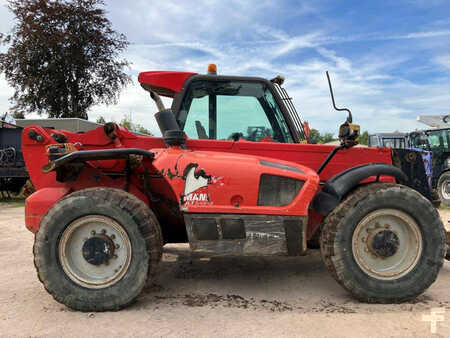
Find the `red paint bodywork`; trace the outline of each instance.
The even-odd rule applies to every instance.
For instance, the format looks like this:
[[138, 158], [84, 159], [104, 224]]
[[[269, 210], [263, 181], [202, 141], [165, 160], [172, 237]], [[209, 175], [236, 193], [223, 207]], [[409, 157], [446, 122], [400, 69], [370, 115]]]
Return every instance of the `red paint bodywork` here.
[[151, 71], [147, 72], [141, 72], [138, 77], [138, 81], [143, 84], [151, 85], [157, 92], [157, 88], [163, 88], [164, 90], [160, 95], [172, 97], [177, 93], [181, 92], [183, 85], [188, 78], [197, 74], [195, 73], [187, 72], [165, 71]]
[[36, 233], [39, 228], [40, 223], [43, 216], [53, 205], [53, 204], [71, 192], [70, 187], [50, 187], [48, 188], [43, 188], [37, 191], [27, 198], [25, 210], [25, 222], [26, 226], [31, 232]]
[[[113, 160], [88, 162], [76, 181], [62, 183], [57, 181], [55, 172], [45, 174], [40, 170], [48, 161], [44, 147], [49, 144], [56, 144], [50, 133], [64, 134], [70, 143], [75, 144], [78, 150], [92, 150], [118, 148], [138, 148], [154, 151], [156, 155], [154, 161], [144, 160], [141, 166], [135, 170], [128, 185], [129, 191], [149, 205], [156, 214], [162, 226], [176, 233], [185, 233], [182, 212], [260, 214], [309, 216], [308, 237], [312, 236], [320, 225], [322, 218], [312, 213], [308, 208], [312, 199], [319, 188], [319, 177], [315, 172], [334, 146], [327, 145], [285, 144], [268, 142], [199, 140], [187, 139], [186, 149], [166, 147], [161, 137], [138, 136], [121, 127], [116, 131], [118, 138], [114, 141], [107, 137], [101, 127], [83, 134], [78, 134], [65, 131], [57, 131], [36, 126], [30, 126], [24, 130], [22, 138], [22, 148], [25, 160], [32, 182], [38, 191], [26, 200], [26, 224], [31, 231], [37, 232], [40, 221], [52, 205], [71, 192], [90, 187], [104, 186], [124, 189], [127, 185], [124, 177], [112, 178], [104, 173], [122, 173], [126, 165], [124, 160]], [[265, 207], [257, 206], [258, 184], [260, 175], [264, 173], [295, 178], [306, 182], [296, 199], [286, 207]], [[325, 181], [334, 175], [344, 170], [361, 164], [379, 162], [392, 164], [390, 150], [381, 148], [351, 148], [338, 153], [320, 176], [320, 181]], [[208, 185], [207, 190], [212, 203], [183, 204], [183, 191], [185, 183], [181, 177], [184, 170], [189, 163], [196, 163], [214, 178], [213, 183]], [[146, 168], [151, 177], [151, 188], [165, 198], [156, 202], [150, 202], [145, 190], [142, 177]], [[259, 165], [259, 160], [264, 160], [283, 163], [300, 169], [304, 174]], [[45, 138], [43, 142], [38, 142], [29, 138], [27, 133], [33, 129]], [[394, 181], [387, 177], [383, 181]], [[240, 204], [236, 208], [236, 200]]]

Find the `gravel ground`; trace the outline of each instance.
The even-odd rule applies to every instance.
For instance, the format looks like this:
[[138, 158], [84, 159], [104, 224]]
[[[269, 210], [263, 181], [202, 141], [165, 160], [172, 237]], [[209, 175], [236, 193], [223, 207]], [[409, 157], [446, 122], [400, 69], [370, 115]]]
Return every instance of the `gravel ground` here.
[[[330, 277], [321, 261], [320, 252], [312, 249], [309, 256], [297, 258], [266, 257], [262, 258], [191, 258], [187, 245], [167, 245], [155, 285], [144, 292], [134, 305], [119, 312], [93, 313], [75, 312], [54, 301], [46, 292], [37, 278], [33, 264], [32, 253], [33, 235], [25, 229], [22, 204], [0, 204], [0, 260], [2, 267], [0, 274], [0, 336], [141, 336], [312, 336], [316, 337], [381, 336], [411, 336], [416, 337], [437, 336], [450, 337], [450, 262], [446, 261], [437, 281], [426, 293], [410, 303], [390, 305], [372, 305], [360, 303], [354, 300]], [[431, 336], [430, 323], [422, 320], [434, 308], [446, 310], [445, 321], [437, 323], [437, 333]], [[441, 215], [446, 225], [450, 219], [450, 210], [442, 210]]]

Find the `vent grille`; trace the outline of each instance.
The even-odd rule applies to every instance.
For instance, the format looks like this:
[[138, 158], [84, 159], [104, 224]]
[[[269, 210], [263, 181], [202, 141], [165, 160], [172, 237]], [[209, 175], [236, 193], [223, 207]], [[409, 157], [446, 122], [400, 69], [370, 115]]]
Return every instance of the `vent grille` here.
[[293, 201], [300, 191], [304, 184], [304, 181], [297, 180], [292, 178], [264, 174], [261, 175], [258, 198], [258, 206], [285, 206], [289, 204]]

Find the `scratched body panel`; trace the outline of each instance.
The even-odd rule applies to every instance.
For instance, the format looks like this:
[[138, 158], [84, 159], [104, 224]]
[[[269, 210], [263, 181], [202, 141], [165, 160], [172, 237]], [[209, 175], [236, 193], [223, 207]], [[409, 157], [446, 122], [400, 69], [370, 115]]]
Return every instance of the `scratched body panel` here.
[[[185, 221], [191, 249], [196, 252], [218, 255], [299, 255], [306, 253], [306, 242], [305, 238], [307, 217], [285, 216], [235, 215], [225, 215], [213, 214], [209, 215], [199, 214], [185, 214]], [[224, 230], [226, 231], [226, 220], [242, 221], [244, 232], [241, 238], [225, 238]], [[205, 236], [205, 232], [199, 233], [198, 228], [200, 227], [204, 230], [209, 227]], [[290, 250], [293, 246], [295, 250]], [[294, 223], [294, 232], [292, 226]], [[288, 227], [291, 231], [287, 231]]]

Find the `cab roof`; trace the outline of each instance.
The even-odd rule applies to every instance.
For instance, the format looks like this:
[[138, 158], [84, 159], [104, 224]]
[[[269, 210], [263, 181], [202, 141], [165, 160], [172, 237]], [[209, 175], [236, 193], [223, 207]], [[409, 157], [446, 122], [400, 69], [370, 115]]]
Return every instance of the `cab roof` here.
[[138, 77], [138, 80], [143, 88], [147, 90], [151, 90], [162, 96], [170, 97], [173, 98], [175, 94], [180, 93], [183, 86], [186, 80], [192, 76], [196, 75], [197, 73], [188, 72], [168, 71], [150, 71], [148, 72], [141, 72]]

